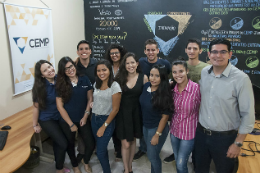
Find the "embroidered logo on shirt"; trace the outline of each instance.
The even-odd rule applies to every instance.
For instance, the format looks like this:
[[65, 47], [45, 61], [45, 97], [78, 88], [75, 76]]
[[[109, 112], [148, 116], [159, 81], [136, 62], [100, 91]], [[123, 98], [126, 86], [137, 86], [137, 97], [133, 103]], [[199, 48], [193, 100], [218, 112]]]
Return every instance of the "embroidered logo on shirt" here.
[[87, 88], [89, 86], [82, 86], [82, 88]]

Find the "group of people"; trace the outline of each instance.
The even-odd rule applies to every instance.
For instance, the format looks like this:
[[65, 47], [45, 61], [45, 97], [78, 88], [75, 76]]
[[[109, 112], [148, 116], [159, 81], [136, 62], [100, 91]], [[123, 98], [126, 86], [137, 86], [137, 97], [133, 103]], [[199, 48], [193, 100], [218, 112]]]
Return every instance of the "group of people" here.
[[[35, 81], [32, 92], [33, 102], [33, 128], [37, 134], [43, 129], [52, 139], [57, 173], [69, 172], [70, 170], [64, 167], [65, 154], [68, 154], [75, 173], [81, 173], [78, 164], [82, 161], [86, 172], [91, 173], [92, 169], [89, 164], [90, 159], [95, 149], [104, 173], [111, 173], [107, 148], [109, 142], [112, 136], [117, 160], [122, 158], [124, 167], [123, 173], [133, 173], [132, 162], [140, 158], [146, 153], [151, 165], [151, 173], [162, 173], [161, 159], [159, 155], [169, 132], [173, 151], [168, 160], [176, 159], [176, 168], [178, 173], [188, 173], [187, 162], [191, 153], [195, 171], [199, 173], [209, 172], [209, 168], [212, 158], [215, 163], [217, 172], [228, 173], [233, 171], [235, 158], [239, 156], [240, 150], [247, 133], [252, 131], [254, 124], [254, 101], [252, 87], [249, 77], [228, 62], [232, 55], [230, 41], [223, 39], [217, 39], [210, 42], [208, 55], [211, 65], [200, 61], [199, 56], [202, 52], [200, 39], [189, 39], [186, 46], [185, 51], [189, 59], [178, 58], [170, 64], [167, 60], [158, 57], [159, 51], [157, 42], [151, 38], [145, 42], [144, 51], [146, 57], [138, 59], [134, 53], [128, 52], [120, 45], [112, 44], [106, 52], [106, 57], [99, 61], [90, 57], [91, 51], [89, 42], [84, 40], [80, 41], [77, 46], [78, 59], [73, 60], [68, 57], [64, 57], [59, 61], [57, 76], [51, 63], [44, 60], [38, 61], [35, 66]], [[75, 154], [75, 135], [78, 130], [78, 155]], [[140, 138], [140, 148], [136, 154], [136, 138]]]

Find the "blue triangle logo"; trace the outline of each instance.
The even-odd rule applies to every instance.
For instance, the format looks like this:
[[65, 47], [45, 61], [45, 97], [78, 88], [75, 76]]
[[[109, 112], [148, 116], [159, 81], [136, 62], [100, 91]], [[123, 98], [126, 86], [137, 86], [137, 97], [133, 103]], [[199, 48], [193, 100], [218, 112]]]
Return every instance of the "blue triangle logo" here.
[[168, 56], [169, 55], [171, 51], [174, 47], [179, 39], [179, 37], [177, 36], [171, 39], [166, 42], [160, 38], [155, 35], [154, 39], [158, 44], [160, 51], [166, 56]]
[[17, 40], [21, 38], [19, 37], [15, 37], [13, 38], [17, 46]]
[[166, 16], [167, 15], [144, 15], [150, 26], [155, 36], [156, 22], [157, 21]]
[[22, 48], [18, 47], [21, 53], [23, 54], [25, 47]]

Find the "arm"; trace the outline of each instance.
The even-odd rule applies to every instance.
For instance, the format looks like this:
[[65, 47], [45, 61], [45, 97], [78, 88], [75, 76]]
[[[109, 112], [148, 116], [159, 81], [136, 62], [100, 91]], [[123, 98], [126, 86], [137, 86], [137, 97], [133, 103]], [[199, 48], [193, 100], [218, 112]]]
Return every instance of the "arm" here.
[[143, 80], [143, 84], [144, 84], [148, 82], [148, 78], [145, 74]]
[[[162, 113], [162, 117], [160, 121], [156, 132], [161, 133], [162, 133], [162, 132], [164, 129], [168, 121], [169, 115], [163, 114]], [[152, 137], [151, 142], [152, 145], [157, 145], [159, 141], [159, 134], [155, 133], [156, 134]]]
[[[112, 110], [107, 119], [105, 123], [110, 124], [111, 122], [115, 117], [119, 110], [121, 98], [121, 93], [119, 92], [112, 95]], [[99, 129], [97, 133], [98, 138], [99, 137], [102, 137], [104, 133], [106, 128], [105, 124], [103, 124]]]
[[[239, 156], [240, 154], [240, 152], [241, 148], [237, 146], [237, 145], [233, 143], [229, 148], [227, 152], [227, 157], [231, 158], [235, 158]], [[236, 142], [243, 143], [243, 142], [245, 139], [247, 135], [248, 134], [239, 134], [238, 132], [237, 138], [235, 140]]]
[[39, 108], [37, 107], [39, 107], [38, 103], [35, 102], [33, 106], [33, 126], [34, 130], [36, 133], [40, 133], [41, 129], [41, 128], [38, 123], [39, 113]]
[[84, 116], [83, 117], [80, 121], [80, 126], [84, 126], [86, 124], [88, 116], [89, 116], [90, 112], [90, 103], [94, 102], [93, 101], [93, 89], [92, 89], [88, 91], [87, 94], [87, 98], [88, 100], [87, 105]]
[[[247, 135], [247, 133], [250, 133], [253, 129], [255, 120], [254, 111], [254, 100], [252, 88], [252, 85], [248, 76], [243, 80], [239, 81], [242, 83], [237, 95], [238, 95], [238, 102], [241, 119], [241, 122], [239, 128], [239, 132], [235, 140], [236, 142], [243, 143]], [[239, 156], [241, 148], [236, 145], [235, 143], [231, 144], [227, 152], [227, 157], [231, 158], [235, 158]]]
[[62, 117], [67, 123], [71, 128], [70, 128], [72, 132], [78, 131], [76, 130], [78, 129], [76, 125], [74, 125], [74, 124], [71, 120], [67, 112], [64, 108], [64, 106], [63, 108], [64, 104], [61, 97], [56, 97], [56, 100], [57, 108], [60, 113]]

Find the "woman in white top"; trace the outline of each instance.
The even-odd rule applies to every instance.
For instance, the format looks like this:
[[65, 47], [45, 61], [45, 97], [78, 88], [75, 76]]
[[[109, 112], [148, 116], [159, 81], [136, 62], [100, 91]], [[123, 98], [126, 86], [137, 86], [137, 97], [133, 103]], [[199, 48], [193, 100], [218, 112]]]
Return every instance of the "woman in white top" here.
[[115, 129], [115, 117], [119, 110], [120, 103], [121, 99], [121, 89], [118, 83], [113, 80], [112, 67], [108, 60], [102, 60], [97, 63], [95, 70], [95, 74], [96, 82], [93, 87], [94, 87], [94, 91], [93, 96], [94, 100], [92, 110], [92, 118], [91, 123], [93, 134], [95, 138], [96, 142], [96, 146], [97, 156], [101, 164], [104, 173], [111, 173], [110, 165], [109, 164], [107, 147], [110, 139]]
[[[108, 61], [112, 64], [112, 72], [114, 79], [117, 74], [118, 74], [119, 70], [119, 67], [123, 58], [123, 57], [127, 52], [127, 50], [122, 46], [118, 44], [111, 44], [107, 50], [105, 56]], [[115, 150], [116, 158], [115, 162], [116, 161], [120, 161], [122, 159], [121, 150], [121, 140], [117, 138], [116, 130], [115, 130], [112, 136], [113, 141]]]

